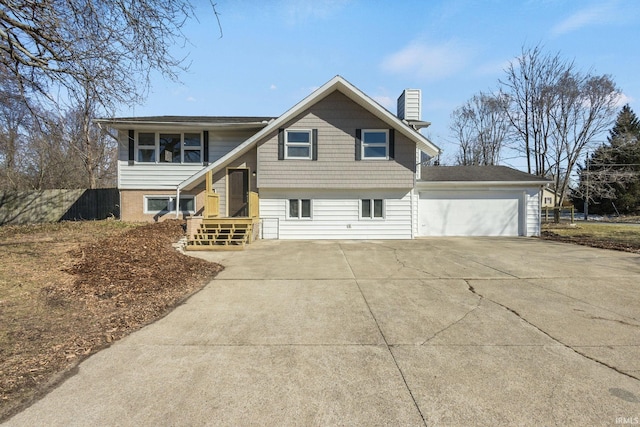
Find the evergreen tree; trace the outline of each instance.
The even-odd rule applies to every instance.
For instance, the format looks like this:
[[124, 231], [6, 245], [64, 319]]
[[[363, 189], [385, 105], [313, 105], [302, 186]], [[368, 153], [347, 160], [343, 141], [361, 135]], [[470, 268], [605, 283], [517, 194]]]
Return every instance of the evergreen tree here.
[[589, 159], [588, 178], [586, 172], [586, 165], [581, 168], [580, 196], [584, 198], [589, 195], [589, 209], [590, 213], [609, 214], [617, 212], [627, 214], [640, 213], [640, 122], [629, 105], [625, 105], [618, 115], [615, 124], [609, 132], [608, 143], [596, 149]]

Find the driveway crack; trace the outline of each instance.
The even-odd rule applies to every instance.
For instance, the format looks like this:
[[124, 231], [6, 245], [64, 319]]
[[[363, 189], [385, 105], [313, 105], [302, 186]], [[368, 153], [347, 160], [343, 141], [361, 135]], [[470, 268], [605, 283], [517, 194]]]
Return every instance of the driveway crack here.
[[381, 327], [375, 315], [372, 310], [366, 297], [363, 292], [361, 287], [345, 254], [341, 245], [339, 245], [341, 251], [354, 277], [355, 282], [366, 306], [384, 342], [384, 344], [394, 363], [410, 396], [416, 409], [422, 420], [424, 425], [427, 426], [426, 419], [420, 408], [412, 391], [407, 382], [405, 375], [400, 367], [396, 358], [386, 337], [383, 332]]
[[434, 339], [442, 333], [446, 331], [452, 327], [466, 319], [468, 316], [479, 308], [482, 302], [483, 298], [476, 294], [478, 298], [477, 303], [473, 308], [468, 311], [461, 317], [455, 321], [438, 331], [430, 337], [428, 338], [420, 345], [423, 346]]
[[481, 294], [473, 287], [468, 279], [464, 279], [470, 292], [482, 299], [486, 299], [495, 304], [512, 313], [524, 322], [537, 330], [552, 340], [582, 357], [609, 369], [617, 373], [635, 380], [640, 381], [640, 377], [633, 375], [607, 363], [590, 356], [563, 342], [549, 333], [528, 320], [515, 310], [506, 305], [486, 297]]

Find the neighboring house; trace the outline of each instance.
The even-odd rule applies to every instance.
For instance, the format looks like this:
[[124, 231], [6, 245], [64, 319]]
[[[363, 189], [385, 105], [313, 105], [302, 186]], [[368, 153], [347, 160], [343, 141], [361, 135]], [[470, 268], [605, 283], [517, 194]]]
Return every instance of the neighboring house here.
[[[541, 208], [551, 208], [555, 207], [556, 199], [559, 200], [560, 198], [560, 194], [556, 192], [553, 188], [545, 187], [542, 192], [542, 203]], [[570, 198], [566, 197], [563, 202], [563, 207], [568, 207], [572, 206], [572, 202], [571, 202]]]
[[543, 208], [547, 208], [547, 207], [551, 208], [555, 206], [555, 199], [556, 195], [555, 191], [554, 191], [549, 188], [545, 187], [542, 191], [542, 197], [541, 195], [542, 200], [541, 207]]
[[[538, 235], [540, 220], [539, 192], [546, 181], [506, 168], [488, 168], [495, 176], [468, 175], [469, 168], [419, 167], [424, 152], [429, 157], [437, 156], [441, 150], [418, 131], [429, 124], [420, 120], [420, 91], [406, 89], [398, 100], [398, 116], [394, 115], [340, 76], [336, 76], [279, 117], [160, 117], [101, 119], [97, 123], [117, 129], [119, 134], [118, 186], [121, 194], [121, 218], [126, 221], [148, 221], [183, 215], [190, 217], [202, 216], [212, 233], [220, 233], [221, 224], [239, 224], [243, 218], [253, 218], [252, 224], [260, 223], [261, 238], [298, 239], [406, 239], [430, 235]], [[459, 221], [447, 206], [457, 208], [463, 199], [479, 214], [468, 216], [470, 227], [448, 227], [449, 221]], [[451, 171], [445, 180], [437, 178], [436, 170]], [[456, 199], [447, 205], [447, 195]]]

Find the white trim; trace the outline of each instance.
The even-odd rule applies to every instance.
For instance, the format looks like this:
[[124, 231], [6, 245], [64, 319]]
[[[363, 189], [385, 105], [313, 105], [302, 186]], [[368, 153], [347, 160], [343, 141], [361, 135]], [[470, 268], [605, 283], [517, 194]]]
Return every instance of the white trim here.
[[[196, 200], [195, 196], [191, 195], [182, 196], [181, 198], [176, 195], [154, 194], [143, 195], [143, 214], [158, 214], [183, 213], [194, 214], [196, 210], [196, 205], [195, 207]], [[148, 207], [148, 203], [147, 203], [149, 199], [167, 199], [169, 208], [169, 210], [149, 210]], [[193, 200], [194, 210], [184, 211], [178, 209], [178, 204], [180, 200], [189, 200]]]
[[[202, 130], [198, 131], [192, 130], [191, 131], [182, 129], [171, 130], [167, 129], [157, 129], [155, 130], [135, 130], [134, 139], [134, 163], [143, 165], [158, 164], [193, 165], [203, 165], [204, 151], [203, 134]], [[180, 135], [180, 162], [164, 162], [160, 161], [160, 134], [173, 134]], [[200, 144], [198, 147], [194, 146], [185, 147], [184, 143], [185, 139], [185, 134], [198, 134], [200, 138]], [[140, 161], [139, 158], [139, 149], [154, 149], [154, 162]], [[139, 145], [139, 135], [142, 134], [154, 134], [154, 145]], [[185, 162], [185, 151], [199, 151], [200, 155], [200, 162]]]
[[[359, 212], [359, 219], [365, 221], [380, 221], [386, 219], [386, 200], [382, 198], [366, 198], [358, 200]], [[362, 215], [362, 203], [365, 199], [370, 201], [370, 216], [366, 217]], [[375, 216], [375, 201], [379, 199], [382, 203], [382, 216], [380, 217]]]
[[[389, 129], [362, 129], [360, 142], [361, 158], [363, 160], [389, 160]], [[385, 133], [385, 143], [369, 143], [365, 142], [365, 137], [366, 133]], [[381, 157], [375, 156], [365, 156], [365, 147], [382, 147], [384, 146], [385, 150], [385, 156]]]
[[[285, 219], [289, 221], [294, 221], [298, 220], [307, 221], [311, 221], [313, 218], [313, 200], [309, 198], [290, 198], [286, 200], [286, 212]], [[298, 206], [298, 216], [294, 217], [290, 216], [290, 208], [291, 200], [297, 200]], [[310, 217], [302, 217], [302, 203], [305, 199], [309, 201], [309, 211]]]
[[[303, 160], [312, 160], [313, 152], [313, 131], [310, 129], [298, 129], [288, 128], [284, 130], [284, 159]], [[307, 143], [293, 142], [288, 141], [289, 136], [289, 132], [308, 133], [309, 140]], [[290, 156], [288, 153], [288, 147], [307, 147], [309, 152], [308, 156]]]

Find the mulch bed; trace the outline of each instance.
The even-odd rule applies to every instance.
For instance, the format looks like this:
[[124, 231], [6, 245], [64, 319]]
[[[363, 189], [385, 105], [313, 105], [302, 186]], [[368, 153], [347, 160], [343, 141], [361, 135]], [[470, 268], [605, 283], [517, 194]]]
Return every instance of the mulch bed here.
[[0, 374], [0, 419], [4, 419], [44, 393], [58, 382], [82, 360], [113, 342], [164, 316], [191, 295], [199, 290], [223, 269], [220, 265], [184, 255], [171, 246], [184, 235], [182, 223], [176, 219], [158, 223], [134, 227], [118, 236], [101, 239], [69, 252], [62, 270], [71, 275], [65, 283], [50, 283], [43, 286], [40, 298], [44, 300], [44, 314], [30, 324], [25, 324], [20, 342], [24, 349], [14, 348], [3, 365], [4, 369]]

